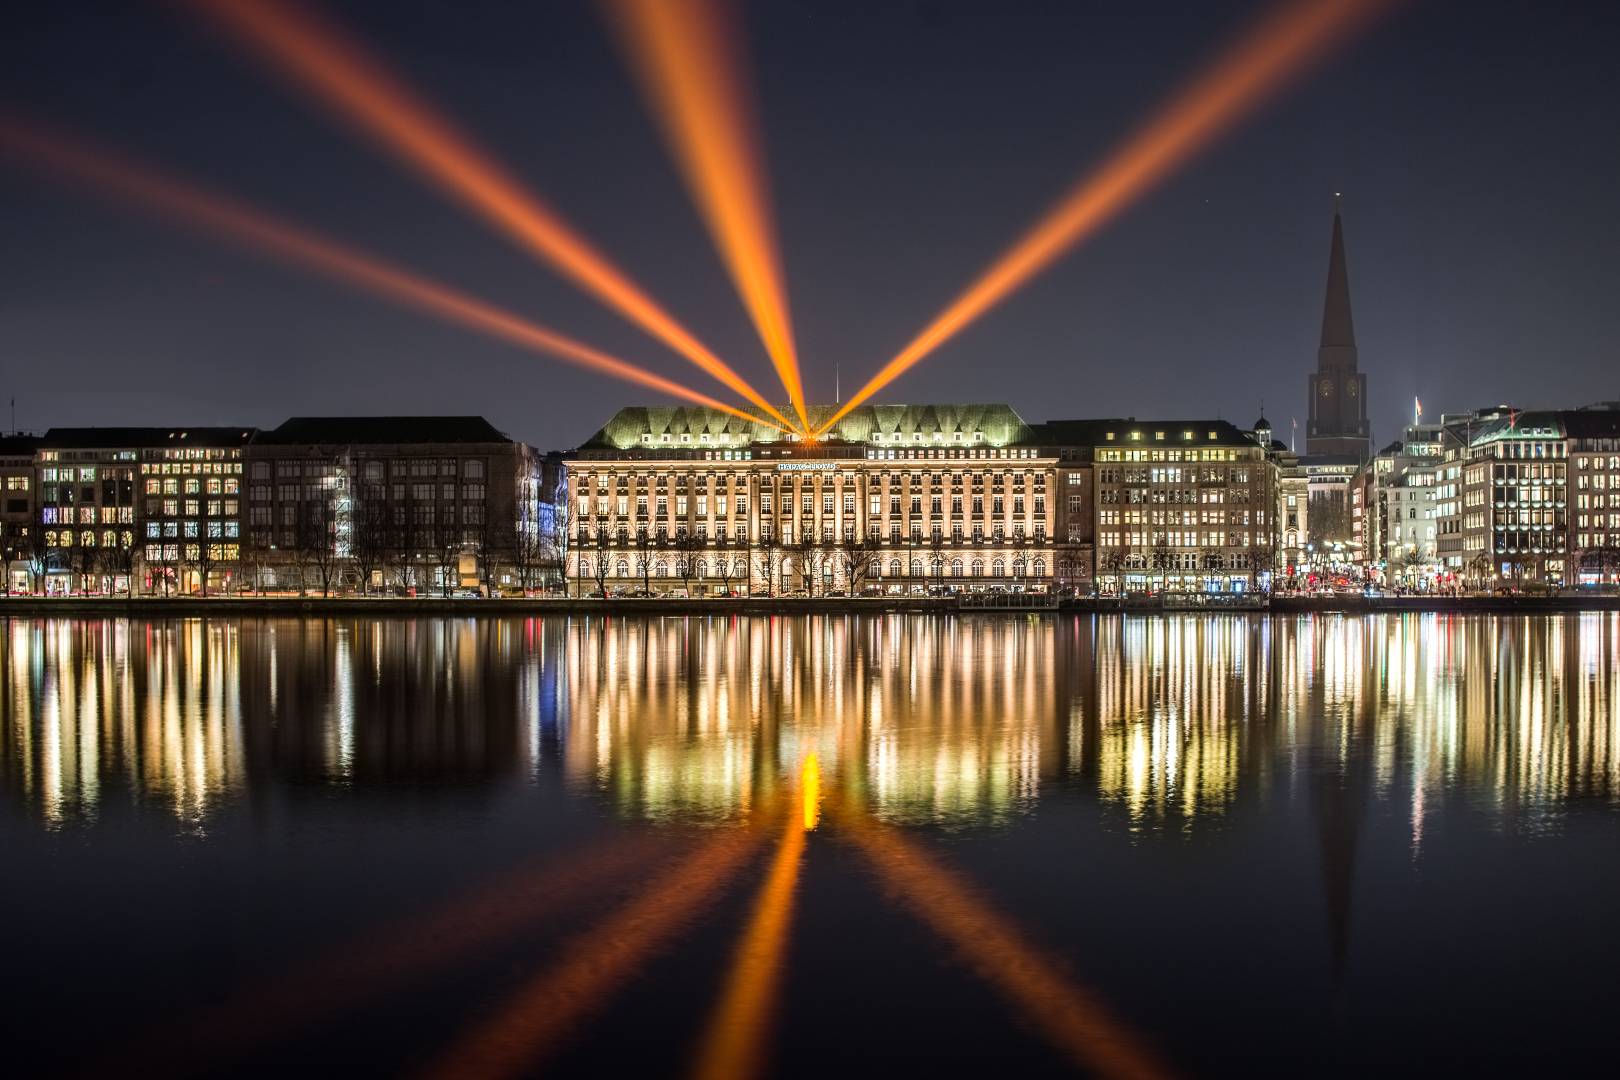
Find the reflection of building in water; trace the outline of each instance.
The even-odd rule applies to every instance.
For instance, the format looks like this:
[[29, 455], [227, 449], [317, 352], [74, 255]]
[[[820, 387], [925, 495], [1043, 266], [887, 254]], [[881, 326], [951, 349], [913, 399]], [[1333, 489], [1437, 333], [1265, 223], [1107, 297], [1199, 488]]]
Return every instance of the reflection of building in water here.
[[470, 619], [371, 619], [363, 620], [264, 620], [245, 624], [241, 678], [251, 769], [305, 782], [354, 784], [496, 778], [537, 764], [544, 742], [555, 739], [557, 699], [547, 634], [555, 630], [540, 620]]
[[818, 750], [822, 771], [867, 798], [873, 810], [892, 820], [958, 823], [999, 818], [1034, 799], [1038, 778], [1058, 772], [1065, 744], [1058, 725], [1053, 622], [1049, 620], [888, 618], [614, 621], [571, 624], [568, 680], [570, 728], [566, 752], [569, 774], [607, 790], [624, 811], [652, 816], [737, 814], [770, 795], [808, 749]]
[[1071, 775], [1126, 811], [1134, 825], [1215, 818], [1280, 772], [1313, 778], [1295, 790], [1312, 798], [1338, 880], [1347, 882], [1366, 799], [1409, 800], [1413, 843], [1421, 846], [1425, 814], [1460, 791], [1511, 821], [1537, 822], [1569, 798], [1620, 798], [1620, 613], [1539, 617], [1022, 616], [666, 619], [10, 620], [4, 627], [0, 784], [50, 822], [90, 812], [114, 794], [194, 820], [247, 786], [287, 782], [360, 788], [526, 776], [550, 759], [633, 815], [730, 817], [769, 797], [811, 747], [819, 751], [824, 775], [893, 821], [959, 824], [1003, 819], [1033, 801], [1040, 779]]
[[5, 789], [52, 821], [91, 814], [115, 791], [193, 822], [251, 785], [279, 779], [360, 787], [398, 782], [491, 779], [536, 767], [548, 742], [557, 743], [558, 667], [547, 660], [549, 626], [538, 620], [377, 620], [373, 621], [192, 619], [144, 623], [116, 620], [12, 620], [5, 626], [5, 721], [0, 753]]
[[236, 668], [241, 640], [236, 626], [192, 620], [143, 625], [120, 621], [12, 620], [5, 635], [6, 723], [0, 754], [8, 792], [21, 796], [50, 822], [94, 814], [109, 788], [122, 787], [139, 801], [167, 806], [182, 820], [194, 821], [243, 787], [245, 766]]
[[1252, 633], [1254, 623], [1244, 618], [1189, 616], [1100, 619], [1096, 631], [1096, 692], [1088, 730], [1094, 732], [1092, 752], [1074, 755], [1076, 770], [1094, 775], [1101, 796], [1124, 805], [1135, 823], [1172, 816], [1188, 819], [1225, 810], [1238, 793], [1240, 775], [1263, 765], [1267, 741], [1269, 636]]

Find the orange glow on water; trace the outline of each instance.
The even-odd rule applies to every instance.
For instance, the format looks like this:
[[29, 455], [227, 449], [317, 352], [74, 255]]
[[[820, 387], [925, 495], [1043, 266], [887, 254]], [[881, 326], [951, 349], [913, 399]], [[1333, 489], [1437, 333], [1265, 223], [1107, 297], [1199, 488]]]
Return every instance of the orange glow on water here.
[[807, 831], [816, 829], [820, 811], [820, 781], [817, 755], [812, 752], [807, 756], [801, 771], [801, 796], [803, 811], [803, 827]]
[[1394, 0], [1303, 0], [1274, 12], [1240, 40], [1017, 241], [829, 420], [818, 434], [907, 370], [1157, 185], [1188, 160], [1258, 108], [1387, 6]]
[[760, 836], [752, 829], [729, 830], [709, 841], [664, 874], [657, 876], [637, 897], [564, 947], [560, 960], [515, 994], [486, 1021], [472, 1029], [422, 1075], [431, 1080], [498, 1080], [534, 1072], [536, 1062], [590, 1014], [600, 1009], [643, 963], [684, 929], [706, 905], [714, 901], [757, 849]]
[[851, 814], [849, 834], [869, 857], [875, 869], [902, 902], [955, 947], [976, 973], [994, 986], [1053, 1043], [1087, 1072], [1110, 1080], [1167, 1080], [1174, 1075], [1093, 993], [1072, 983], [1059, 967], [1021, 933], [1013, 922], [990, 907], [971, 887], [898, 832], [859, 813]]
[[661, 861], [666, 839], [646, 833], [618, 839], [485, 882], [464, 896], [433, 911], [401, 921], [351, 944], [337, 944], [322, 950], [321, 955], [214, 1007], [177, 1021], [119, 1048], [84, 1073], [98, 1075], [163, 1073], [174, 1078], [217, 1070], [279, 1041], [336, 1022], [349, 1013], [406, 991], [442, 970], [572, 908]]
[[608, 7], [627, 54], [725, 264], [806, 430], [808, 422], [770, 198], [765, 157], [737, 23], [741, 16], [721, 0], [613, 0]]
[[791, 428], [791, 424], [731, 368], [713, 354], [594, 246], [443, 116], [330, 21], [290, 0], [183, 0], [191, 7], [224, 25], [283, 74], [500, 231], [606, 304]]
[[808, 830], [814, 828], [815, 800], [819, 787], [813, 754], [806, 762], [801, 778], [803, 825], [793, 817], [789, 819], [765, 883], [757, 897], [751, 919], [737, 947], [722, 995], [701, 1045], [693, 1075], [696, 1080], [744, 1080], [764, 1074], [771, 1024], [779, 993], [797, 889]]
[[293, 264], [466, 327], [589, 369], [751, 420], [756, 417], [588, 346], [546, 327], [244, 205], [115, 154], [10, 116], [0, 116], [0, 147], [35, 166]]

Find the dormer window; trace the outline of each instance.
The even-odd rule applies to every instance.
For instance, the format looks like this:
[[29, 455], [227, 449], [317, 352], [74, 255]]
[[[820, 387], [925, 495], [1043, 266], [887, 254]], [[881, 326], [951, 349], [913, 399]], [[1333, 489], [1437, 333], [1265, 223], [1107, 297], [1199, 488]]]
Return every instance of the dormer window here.
[[704, 443], [708, 443], [710, 439], [709, 433], [705, 432], [700, 435], [700, 442]]
[[650, 433], [642, 435], [641, 440], [644, 444], [650, 444], [652, 441], [652, 437]]

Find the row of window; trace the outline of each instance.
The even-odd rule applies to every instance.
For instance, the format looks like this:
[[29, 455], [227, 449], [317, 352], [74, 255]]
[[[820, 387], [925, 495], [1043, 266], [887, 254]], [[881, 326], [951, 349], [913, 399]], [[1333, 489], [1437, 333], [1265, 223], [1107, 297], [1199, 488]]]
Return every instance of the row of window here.
[[40, 515], [42, 524], [93, 524], [99, 522], [104, 524], [131, 523], [133, 519], [133, 507], [105, 507], [83, 506], [77, 508], [45, 506], [41, 508]]
[[[919, 578], [946, 575], [957, 577], [996, 577], [1006, 577], [1010, 565], [1012, 576], [1042, 578], [1046, 576], [1046, 559], [1039, 557], [1031, 559], [1014, 559], [1009, 562], [1001, 558], [964, 560], [960, 558], [931, 560], [913, 559], [909, 562], [910, 576]], [[656, 559], [645, 565], [649, 576], [656, 578], [685, 577], [685, 564], [679, 560]], [[742, 558], [727, 561], [721, 556], [715, 560], [714, 575], [723, 578], [730, 576], [745, 577], [750, 571], [749, 560]], [[604, 577], [640, 577], [639, 571], [634, 573], [631, 559], [610, 559], [598, 563], [605, 571]], [[888, 577], [899, 578], [906, 576], [907, 564], [897, 558], [887, 563]], [[692, 563], [692, 576], [700, 580], [709, 576], [710, 568], [706, 560], [700, 559]], [[579, 576], [593, 576], [593, 564], [589, 556], [580, 556]], [[884, 562], [880, 559], [873, 559], [868, 574], [874, 578], [883, 578]], [[783, 568], [784, 579], [796, 571], [790, 568]], [[760, 570], [768, 573], [770, 567], [760, 566]]]
[[193, 538], [205, 535], [211, 538], [233, 538], [239, 536], [239, 523], [233, 520], [200, 522], [195, 520], [181, 521], [148, 521], [145, 525], [145, 534], [148, 539], [156, 539], [181, 536]]
[[231, 544], [210, 544], [205, 547], [198, 544], [146, 544], [145, 549], [145, 559], [149, 564], [176, 563], [181, 561], [183, 552], [185, 562], [199, 562], [205, 549], [209, 560], [215, 562], [235, 562], [241, 559], [240, 544]]
[[1136, 547], [1155, 546], [1178, 547], [1216, 547], [1265, 546], [1266, 541], [1265, 534], [1253, 534], [1249, 531], [1229, 532], [1203, 531], [1171, 531], [1161, 532], [1139, 531], [1100, 531], [1097, 541], [1099, 547]]

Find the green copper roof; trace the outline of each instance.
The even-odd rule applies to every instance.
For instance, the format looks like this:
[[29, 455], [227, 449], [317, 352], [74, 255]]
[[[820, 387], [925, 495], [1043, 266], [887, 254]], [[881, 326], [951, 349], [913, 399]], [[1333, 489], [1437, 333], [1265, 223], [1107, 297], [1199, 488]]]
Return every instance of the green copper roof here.
[[[954, 433], [962, 432], [963, 440], [1005, 445], [1028, 439], [1030, 428], [1009, 406], [1002, 404], [932, 404], [928, 405], [862, 405], [839, 420], [825, 438], [850, 442], [871, 442], [880, 433], [888, 443], [899, 432], [908, 443], [919, 433], [925, 442], [933, 443], [935, 431], [942, 434], [941, 442], [955, 442]], [[756, 445], [780, 442], [786, 438], [762, 410], [749, 407], [742, 409], [758, 419], [745, 419], [720, 410], [694, 406], [656, 407], [624, 407], [580, 449], [620, 449], [643, 445], [643, 435], [650, 435], [656, 445], [666, 433], [677, 444], [683, 434], [691, 436], [688, 445], [700, 443], [702, 434], [710, 435], [709, 444], [717, 443], [721, 433], [730, 436], [722, 445]], [[818, 427], [838, 411], [839, 405], [808, 405], [806, 411], [812, 427]], [[791, 405], [780, 406], [783, 415], [793, 416]], [[974, 440], [975, 433], [982, 433], [982, 440]]]

